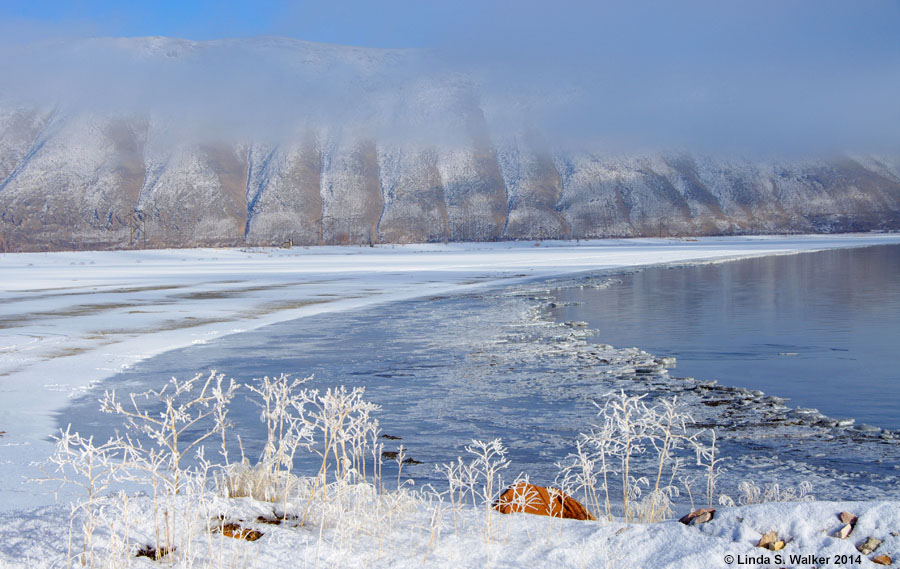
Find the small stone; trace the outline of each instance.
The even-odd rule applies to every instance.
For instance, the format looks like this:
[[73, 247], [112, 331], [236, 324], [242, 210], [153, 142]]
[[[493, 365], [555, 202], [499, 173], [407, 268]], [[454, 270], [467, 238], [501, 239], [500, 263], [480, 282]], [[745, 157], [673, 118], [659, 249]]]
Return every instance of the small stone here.
[[159, 550], [149, 545], [141, 548], [136, 553], [136, 557], [147, 557], [153, 560], [159, 561], [171, 553], [175, 552], [175, 548], [161, 547]]
[[847, 523], [839, 529], [833, 536], [841, 539], [845, 539], [849, 536], [852, 531], [853, 527], [848, 523]]
[[858, 517], [850, 512], [842, 511], [839, 516], [841, 522], [845, 524], [849, 524], [855, 526], [858, 519]]
[[709, 512], [705, 512], [694, 518], [691, 525], [695, 525], [705, 523], [711, 520], [713, 516], [713, 514]]
[[785, 548], [786, 542], [783, 540], [779, 540], [775, 530], [765, 533], [758, 542], [757, 547], [762, 547], [772, 551], [778, 551]]
[[696, 525], [708, 522], [713, 519], [716, 510], [711, 508], [701, 508], [690, 513], [680, 518], [680, 522], [686, 525]]
[[858, 551], [865, 555], [871, 553], [877, 549], [882, 542], [882, 541], [876, 538], [870, 536], [861, 544], [857, 546]]
[[221, 532], [224, 536], [236, 539], [240, 539], [248, 541], [255, 541], [261, 538], [263, 535], [260, 531], [244, 528], [236, 523], [225, 523], [215, 528], [215, 529]]
[[778, 541], [776, 531], [770, 531], [763, 535], [758, 542], [757, 547], [768, 548], [772, 544]]
[[881, 565], [892, 565], [892, 559], [890, 556], [883, 554], [876, 556], [872, 558], [872, 562]]

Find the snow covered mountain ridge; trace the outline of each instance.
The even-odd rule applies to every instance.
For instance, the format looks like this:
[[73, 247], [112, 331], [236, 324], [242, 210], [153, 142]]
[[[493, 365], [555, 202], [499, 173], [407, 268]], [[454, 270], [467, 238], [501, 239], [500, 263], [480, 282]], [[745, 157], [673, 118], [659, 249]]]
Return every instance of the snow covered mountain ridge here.
[[789, 161], [713, 157], [689, 152], [600, 152], [558, 145], [525, 120], [537, 99], [546, 105], [564, 104], [567, 90], [500, 94], [483, 92], [476, 77], [436, 65], [422, 52], [323, 45], [279, 38], [194, 42], [164, 38], [96, 39], [4, 50], [0, 72], [19, 79], [0, 88], [0, 251], [83, 249], [301, 244], [355, 244], [485, 240], [853, 231], [900, 228], [900, 156], [859, 155]]

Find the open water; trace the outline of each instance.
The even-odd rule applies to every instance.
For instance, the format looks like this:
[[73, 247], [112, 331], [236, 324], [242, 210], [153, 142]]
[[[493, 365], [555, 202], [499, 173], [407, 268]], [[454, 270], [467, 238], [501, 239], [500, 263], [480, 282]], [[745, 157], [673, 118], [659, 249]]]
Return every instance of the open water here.
[[[656, 267], [623, 274], [599, 273], [461, 296], [425, 298], [286, 322], [160, 355], [118, 375], [74, 403], [59, 416], [59, 424], [101, 439], [122, 427], [121, 418], [97, 412], [97, 400], [105, 388], [125, 393], [161, 388], [172, 375], [182, 378], [216, 369], [242, 382], [286, 372], [298, 377], [316, 374], [308, 385], [320, 389], [342, 385], [366, 387], [366, 399], [382, 406], [378, 415], [386, 451], [396, 451], [401, 443], [416, 462], [402, 471], [418, 483], [447, 484], [435, 467], [467, 455], [464, 446], [474, 439], [502, 438], [511, 459], [508, 479], [523, 471], [539, 484], [553, 484], [558, 462], [574, 451], [578, 434], [589, 430], [604, 397], [613, 390], [646, 395], [648, 403], [675, 395], [705, 433], [715, 428], [727, 469], [720, 484], [727, 491], [749, 476], [759, 483], [811, 481], [818, 499], [891, 497], [900, 485], [900, 438], [897, 433], [900, 386], [900, 246], [883, 246], [672, 268]], [[260, 455], [265, 436], [259, 409], [241, 395], [230, 415], [249, 458]], [[315, 472], [316, 459], [308, 457], [297, 460], [297, 472]], [[667, 371], [653, 362], [661, 356], [677, 356], [677, 366]], [[732, 387], [744, 387], [791, 400], [785, 406], [780, 399]], [[832, 418], [855, 418], [851, 427]], [[389, 460], [384, 474], [396, 476]]]
[[677, 374], [753, 389], [789, 399], [792, 406], [816, 409], [832, 417], [847, 418], [884, 428], [900, 429], [900, 245], [891, 245], [793, 255], [773, 256], [730, 262], [672, 268], [656, 267], [621, 276], [609, 288], [571, 287], [552, 290], [561, 305], [553, 311], [558, 320], [586, 320], [597, 340], [620, 347], [637, 346], [654, 354], [677, 356]]

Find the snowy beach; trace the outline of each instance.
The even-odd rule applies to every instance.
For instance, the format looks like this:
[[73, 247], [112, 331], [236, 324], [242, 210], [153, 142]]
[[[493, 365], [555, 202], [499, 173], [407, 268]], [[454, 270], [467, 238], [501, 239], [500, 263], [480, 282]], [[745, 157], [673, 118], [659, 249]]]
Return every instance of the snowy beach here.
[[[22, 480], [36, 473], [29, 463], [44, 460], [51, 453], [55, 413], [105, 379], [154, 355], [280, 322], [336, 311], [351, 311], [386, 302], [469, 292], [574, 274], [666, 263], [693, 263], [836, 248], [900, 243], [896, 233], [843, 236], [616, 240], [612, 241], [432, 245], [362, 248], [184, 250], [0, 255], [0, 271], [3, 275], [0, 368], [3, 401], [0, 405], [0, 450], [2, 507], [16, 545], [0, 549], [0, 559], [13, 564], [18, 552], [27, 551], [33, 558], [55, 548], [52, 526], [64, 510], [54, 505], [51, 490]], [[793, 539], [801, 554], [831, 555], [843, 552], [848, 542], [833, 544], [818, 534], [832, 530], [835, 504], [801, 506], [794, 504], [755, 506], [753, 511], [731, 510], [700, 531], [717, 539], [700, 543], [694, 529], [672, 523], [629, 527], [640, 547], [619, 544], [621, 524], [584, 527], [575, 522], [557, 520], [560, 540], [570, 544], [564, 550], [535, 538], [545, 520], [505, 521], [506, 541], [472, 539], [472, 528], [437, 546], [428, 559], [437, 566], [482, 566], [486, 556], [492, 566], [520, 566], [553, 559], [565, 566], [723, 566], [725, 554], [750, 555], [757, 553], [745, 547], [751, 533], [769, 529], [745, 529], [741, 520], [770, 507], [760, 519], [773, 516], [791, 518]], [[351, 549], [322, 555], [316, 542], [313, 556], [302, 554], [308, 565], [350, 565]], [[416, 553], [407, 559], [367, 557], [366, 566], [401, 566], [421, 563]], [[287, 554], [275, 545], [253, 553], [253, 565]], [[414, 515], [395, 531], [411, 544], [417, 540]], [[666, 552], [672, 563], [654, 562], [675, 538], [692, 545]], [[590, 556], [603, 543], [603, 551], [625, 551], [603, 562]], [[797, 530], [800, 513], [822, 519]], [[895, 525], [890, 516], [878, 514], [875, 527]], [[884, 512], [893, 506], [872, 504], [856, 508]], [[274, 532], [270, 542], [289, 540], [289, 534]], [[470, 551], [471, 557], [461, 557], [442, 548]], [[26, 537], [22, 527], [38, 529], [37, 538]], [[522, 550], [512, 557], [509, 549]]]
[[[250, 542], [214, 534], [197, 541], [195, 567], [359, 567], [413, 569], [422, 567], [477, 569], [487, 567], [515, 569], [525, 567], [664, 569], [723, 569], [739, 567], [775, 568], [780, 567], [880, 567], [870, 559], [884, 553], [896, 559], [900, 544], [896, 529], [900, 523], [900, 502], [855, 502], [771, 503], [718, 510], [713, 521], [697, 526], [686, 526], [674, 520], [653, 524], [597, 523], [524, 515], [494, 516], [493, 540], [484, 540], [479, 512], [465, 511], [455, 525], [448, 519], [440, 536], [433, 541], [429, 512], [413, 505], [396, 521], [389, 538], [379, 539], [378, 531], [370, 528], [342, 541], [340, 530], [328, 529], [324, 533], [288, 524], [275, 525], [254, 520], [273, 513], [268, 505], [246, 501], [232, 507], [232, 520], [252, 520], [245, 525], [264, 533], [258, 541]], [[60, 560], [66, 549], [68, 508], [55, 506], [22, 513], [0, 514], [4, 539], [0, 560], [1, 567], [66, 567]], [[860, 517], [852, 534], [844, 540], [832, 535], [842, 526], [838, 516], [846, 510]], [[763, 535], [772, 531], [789, 543], [780, 551], [755, 547]], [[166, 566], [144, 557], [122, 561], [121, 567], [149, 567]], [[856, 547], [872, 535], [882, 542], [875, 551], [864, 556]]]

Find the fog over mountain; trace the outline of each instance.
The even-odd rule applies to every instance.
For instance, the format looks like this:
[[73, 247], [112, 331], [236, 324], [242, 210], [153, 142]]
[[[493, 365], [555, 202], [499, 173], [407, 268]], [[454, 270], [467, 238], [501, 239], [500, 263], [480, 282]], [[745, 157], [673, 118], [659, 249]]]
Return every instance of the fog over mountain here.
[[802, 82], [789, 80], [762, 88], [746, 66], [704, 81], [690, 69], [648, 67], [624, 74], [612, 60], [581, 68], [585, 58], [548, 59], [532, 48], [508, 58], [499, 47], [473, 43], [486, 51], [482, 61], [459, 51], [357, 48], [270, 37], [199, 42], [153, 37], [7, 42], [0, 50], [0, 249], [11, 251], [64, 249], [294, 244], [358, 244], [461, 240], [570, 238], [841, 231], [900, 228], [900, 159], [896, 128], [895, 75], [864, 83], [866, 90], [842, 82], [808, 100], [796, 94]]

